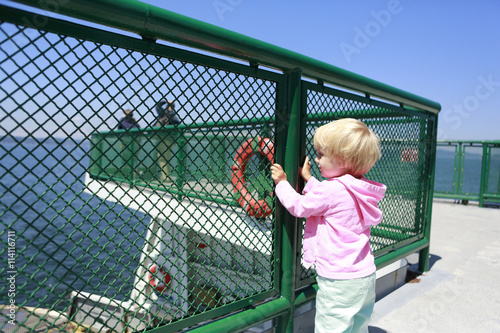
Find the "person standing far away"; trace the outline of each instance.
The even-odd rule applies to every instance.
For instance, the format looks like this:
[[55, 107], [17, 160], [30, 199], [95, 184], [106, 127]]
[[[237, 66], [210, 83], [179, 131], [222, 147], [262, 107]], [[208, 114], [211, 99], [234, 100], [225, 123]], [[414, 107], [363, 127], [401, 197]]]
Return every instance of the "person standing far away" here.
[[170, 100], [166, 101], [167, 100], [160, 100], [155, 107], [158, 117], [157, 121], [154, 126], [155, 127], [178, 124], [181, 123], [175, 112], [175, 102]]
[[[171, 181], [171, 165], [170, 161], [172, 157], [172, 147], [174, 143], [175, 133], [161, 129], [157, 129], [155, 137], [156, 139], [156, 144], [158, 163], [161, 172], [160, 177], [160, 182], [167, 182]], [[160, 100], [155, 107], [158, 117], [154, 127], [164, 127], [168, 125], [175, 125], [181, 123], [175, 112], [175, 102], [170, 100]]]
[[120, 168], [121, 172], [127, 177], [130, 177], [130, 170], [128, 170], [129, 166], [125, 161], [129, 161], [131, 158], [133, 153], [134, 139], [135, 135], [129, 135], [128, 130], [135, 128], [139, 129], [140, 127], [137, 121], [133, 116], [133, 111], [129, 109], [124, 109], [123, 116], [118, 123], [117, 128], [119, 130], [125, 130], [128, 132], [118, 134], [117, 137], [118, 141], [120, 144], [119, 153], [121, 160], [124, 164]]
[[302, 263], [304, 268], [316, 268], [318, 289], [316, 300], [315, 333], [348, 332], [367, 333], [375, 302], [375, 276], [376, 268], [372, 251], [369, 244], [370, 227], [379, 224], [382, 219], [382, 212], [377, 203], [385, 196], [386, 185], [366, 179], [364, 175], [371, 169], [380, 157], [379, 138], [361, 121], [348, 118], [331, 122], [318, 128], [314, 136], [314, 146], [317, 152], [316, 162], [322, 175], [327, 180], [319, 181], [311, 175], [311, 164], [307, 156], [299, 172], [306, 183], [301, 194], [297, 193], [287, 180], [286, 174], [280, 164], [271, 165], [272, 177], [276, 185], [275, 192], [282, 205], [294, 216], [306, 219], [303, 241], [303, 254]]
[[136, 120], [133, 116], [133, 111], [129, 109], [125, 109], [123, 115], [122, 119], [119, 122], [117, 128], [119, 129], [123, 129], [140, 128], [140, 126]]

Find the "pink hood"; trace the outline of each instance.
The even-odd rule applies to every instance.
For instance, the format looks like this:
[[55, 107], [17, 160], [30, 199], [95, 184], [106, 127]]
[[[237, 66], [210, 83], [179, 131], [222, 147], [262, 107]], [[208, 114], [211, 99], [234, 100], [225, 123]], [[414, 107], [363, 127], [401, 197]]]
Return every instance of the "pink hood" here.
[[359, 214], [363, 218], [362, 222], [366, 225], [376, 225], [382, 221], [382, 212], [378, 206], [378, 202], [384, 197], [386, 190], [386, 186], [377, 182], [368, 180], [365, 178], [357, 179], [349, 175], [345, 175], [338, 178], [330, 179], [330, 181], [337, 180], [345, 186], [352, 195], [353, 199], [356, 201]]

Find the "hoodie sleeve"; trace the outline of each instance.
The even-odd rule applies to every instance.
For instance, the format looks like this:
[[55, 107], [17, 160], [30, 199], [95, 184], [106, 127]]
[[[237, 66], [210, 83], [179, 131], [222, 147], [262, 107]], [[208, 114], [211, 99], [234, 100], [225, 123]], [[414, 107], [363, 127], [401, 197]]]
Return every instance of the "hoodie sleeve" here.
[[329, 196], [325, 189], [317, 179], [311, 178], [305, 187], [302, 195], [295, 191], [288, 181], [281, 181], [276, 185], [275, 192], [281, 203], [293, 216], [306, 218], [312, 216], [317, 216], [324, 215], [330, 207], [330, 203]]

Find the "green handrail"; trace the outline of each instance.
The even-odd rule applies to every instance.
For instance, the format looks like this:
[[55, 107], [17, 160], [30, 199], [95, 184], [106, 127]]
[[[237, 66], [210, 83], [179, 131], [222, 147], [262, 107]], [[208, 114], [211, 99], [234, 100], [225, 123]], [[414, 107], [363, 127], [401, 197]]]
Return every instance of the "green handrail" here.
[[280, 47], [267, 43], [157, 7], [134, 0], [98, 0], [94, 1], [78, 0], [57, 2], [57, 6], [46, 6], [44, 2], [33, 0], [14, 0], [16, 2], [108, 26], [132, 32], [151, 40], [160, 39], [211, 52], [248, 61], [252, 65], [264, 65], [287, 72], [296, 68], [301, 68], [302, 76], [361, 92], [366, 95], [384, 99], [400, 104], [438, 114], [441, 108], [440, 104], [402, 90], [328, 64]]

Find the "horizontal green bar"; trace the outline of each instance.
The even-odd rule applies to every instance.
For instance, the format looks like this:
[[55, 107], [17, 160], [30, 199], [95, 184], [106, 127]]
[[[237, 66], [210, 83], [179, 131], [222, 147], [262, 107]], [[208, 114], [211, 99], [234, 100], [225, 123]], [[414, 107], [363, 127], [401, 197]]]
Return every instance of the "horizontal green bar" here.
[[[290, 310], [291, 303], [286, 298], [281, 297], [274, 300], [255, 306], [255, 308], [248, 308], [238, 313], [234, 313], [229, 316], [206, 325], [192, 330], [190, 332], [198, 333], [207, 332], [238, 332], [247, 328], [255, 326], [274, 317], [276, 317], [285, 313]], [[161, 328], [150, 331], [157, 333], [162, 333]]]
[[455, 199], [474, 200], [479, 200], [479, 198], [480, 198], [478, 194], [471, 195], [461, 194], [449, 194], [437, 192], [435, 190], [433, 197], [436, 198]]
[[298, 307], [311, 301], [315, 300], [318, 289], [318, 285], [315, 283], [313, 284], [308, 286], [296, 292], [295, 301], [293, 306]]
[[399, 259], [406, 257], [411, 254], [428, 246], [429, 246], [429, 239], [422, 239], [413, 243], [385, 254], [382, 256], [375, 259], [375, 263], [378, 269], [382, 268]]
[[[410, 234], [410, 236], [414, 236], [415, 232], [414, 228], [413, 230], [408, 228], [401, 228], [401, 231], [399, 232], [396, 231], [382, 230], [375, 228], [374, 227], [371, 231], [371, 235], [374, 236], [380, 237], [392, 240], [397, 240], [403, 238], [407, 238], [408, 236], [406, 235]], [[391, 227], [395, 228], [393, 226], [388, 225], [386, 226]]]
[[437, 143], [438, 147], [444, 144], [452, 145], [451, 144], [457, 143], [468, 144], [466, 143], [475, 144], [500, 144], [500, 140], [482, 140], [484, 141], [478, 140], [438, 140]]
[[107, 26], [132, 32], [152, 40], [160, 39], [188, 46], [247, 61], [251, 64], [258, 64], [285, 71], [290, 71], [296, 68], [300, 68], [303, 76], [323, 82], [330, 83], [359, 92], [437, 114], [442, 106], [438, 103], [362, 76], [288, 50], [203, 22], [134, 0], [97, 0], [93, 1], [79, 0], [61, 2], [56, 6], [46, 6], [43, 1], [33, 0], [14, 0], [16, 2], [55, 12]]
[[179, 131], [187, 129], [198, 129], [202, 128], [205, 129], [221, 127], [230, 127], [234, 129], [235, 126], [239, 126], [260, 125], [264, 126], [268, 124], [274, 123], [274, 117], [261, 117], [259, 118], [245, 119], [241, 119], [215, 122], [197, 123], [186, 124], [170, 125], [166, 125], [161, 127], [143, 128], [135, 128], [124, 130], [120, 130], [116, 129], [108, 131], [102, 131], [91, 134], [94, 135], [103, 135], [110, 134], [117, 135], [126, 133], [131, 135], [136, 134], [141, 134], [145, 132], [149, 133], [154, 132], [167, 132], [171, 133], [171, 131], [175, 130]]
[[159, 190], [170, 194], [173, 196], [189, 197], [208, 201], [234, 207], [239, 207], [239, 204], [236, 199], [232, 196], [225, 197], [221, 195], [205, 194], [204, 192], [184, 189], [177, 189], [175, 185], [167, 186], [159, 184], [157, 185], [151, 182], [135, 181], [131, 181], [124, 177], [110, 176], [110, 173], [106, 172], [98, 173], [89, 172], [90, 178], [103, 181], [112, 181], [118, 184], [122, 183], [126, 183], [137, 188], [141, 186], [148, 189]]
[[[283, 314], [290, 309], [290, 303], [284, 298], [282, 297], [277, 299], [252, 308], [246, 309], [241, 312], [191, 331], [194, 332], [228, 332], [239, 331], [259, 324], [273, 317]], [[298, 307], [314, 300], [318, 289], [317, 283], [296, 291], [294, 307]], [[151, 332], [162, 332], [158, 329]]]

